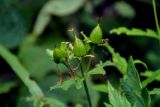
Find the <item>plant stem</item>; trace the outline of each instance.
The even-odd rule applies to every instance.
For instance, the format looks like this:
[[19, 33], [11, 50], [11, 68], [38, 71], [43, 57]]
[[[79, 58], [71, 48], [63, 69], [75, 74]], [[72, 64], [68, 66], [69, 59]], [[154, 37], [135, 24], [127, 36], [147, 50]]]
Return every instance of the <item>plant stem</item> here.
[[80, 69], [82, 76], [84, 79], [83, 84], [85, 89], [85, 93], [86, 92], [89, 105], [89, 107], [92, 107], [90, 95], [88, 89], [86, 78], [82, 67], [82, 64], [80, 64]]
[[[89, 58], [88, 64], [87, 65], [86, 72], [88, 72], [90, 68], [91, 64], [92, 58]], [[94, 45], [91, 51], [91, 53], [95, 50], [95, 46]]]
[[86, 70], [88, 72], [89, 71], [92, 59], [93, 58], [89, 58], [89, 59]]
[[[83, 70], [81, 62], [80, 63], [80, 67], [81, 71], [80, 69], [83, 79], [84, 77], [83, 85], [84, 83], [84, 87], [86, 92], [89, 105], [89, 107], [92, 107], [90, 95], [88, 89], [86, 78], [84, 74], [84, 70]], [[92, 60], [92, 58], [89, 58], [88, 64], [87, 65], [86, 72], [88, 72], [89, 71]], [[91, 51], [91, 53], [95, 50], [95, 46], [94, 45]]]
[[156, 8], [156, 4], [155, 0], [152, 0], [153, 8], [155, 21], [157, 30], [159, 37], [160, 39], [160, 29], [158, 20]]

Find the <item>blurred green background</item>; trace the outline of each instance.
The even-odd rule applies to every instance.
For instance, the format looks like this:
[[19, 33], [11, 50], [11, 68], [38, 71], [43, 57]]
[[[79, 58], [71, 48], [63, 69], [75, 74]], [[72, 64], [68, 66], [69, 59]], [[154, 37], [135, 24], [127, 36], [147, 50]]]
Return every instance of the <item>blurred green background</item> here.
[[[78, 91], [72, 88], [67, 92], [61, 90], [57, 90], [53, 92], [48, 92], [50, 86], [55, 85], [58, 80], [58, 77], [56, 71], [56, 67], [54, 63], [50, 61], [45, 51], [47, 47], [48, 48], [52, 49], [56, 46], [62, 41], [73, 41], [74, 37], [72, 33], [67, 30], [74, 28], [76, 34], [81, 38], [80, 31], [84, 31], [84, 32], [88, 37], [91, 31], [99, 22], [104, 34], [104, 38], [109, 38], [109, 43], [114, 47], [116, 51], [120, 53], [123, 57], [127, 58], [131, 55], [136, 59], [140, 59], [146, 63], [149, 69], [154, 70], [160, 68], [160, 47], [159, 42], [153, 39], [140, 37], [128, 37], [125, 35], [120, 36], [112, 35], [108, 33], [111, 29], [122, 26], [125, 26], [129, 28], [133, 28], [134, 27], [144, 29], [148, 28], [156, 30], [153, 11], [152, 4], [151, 0], [0, 0], [0, 43], [6, 47], [13, 53], [17, 55], [21, 62], [29, 72], [32, 79], [37, 81], [46, 94], [51, 97], [62, 101], [66, 103], [69, 107], [73, 107], [77, 103], [84, 103], [83, 99], [85, 95], [83, 89]], [[32, 107], [32, 103], [26, 100], [26, 98], [29, 94], [27, 89], [6, 62], [0, 57], [0, 107]], [[102, 107], [101, 101], [106, 99], [100, 93], [100, 97], [97, 93], [92, 95], [98, 107]], [[157, 0], [157, 9], [158, 17], [160, 20], [160, 4], [159, 0]], [[159, 83], [154, 82], [147, 88], [152, 89], [153, 86], [160, 87]], [[66, 67], [61, 64], [61, 71], [63, 71], [67, 79]], [[159, 96], [154, 97], [154, 107], [159, 107], [155, 105], [158, 103]], [[105, 56], [101, 55], [101, 59], [105, 60], [109, 58], [109, 56]], [[93, 82], [98, 83], [98, 77], [95, 77]], [[138, 66], [139, 70], [143, 72], [144, 68]]]

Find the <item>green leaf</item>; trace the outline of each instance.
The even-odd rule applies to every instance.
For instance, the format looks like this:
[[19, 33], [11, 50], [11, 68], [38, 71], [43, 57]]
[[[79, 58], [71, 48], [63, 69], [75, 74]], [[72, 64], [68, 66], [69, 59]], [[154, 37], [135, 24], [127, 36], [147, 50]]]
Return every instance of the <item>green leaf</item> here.
[[135, 15], [136, 14], [134, 9], [131, 5], [124, 1], [118, 1], [120, 2], [116, 2], [114, 5], [115, 10], [122, 16], [128, 18], [133, 18]]
[[108, 93], [108, 88], [106, 84], [96, 84], [98, 85], [94, 85], [93, 88], [97, 91], [105, 93]]
[[25, 23], [25, 21], [16, 10], [16, 9], [11, 8], [9, 7], [4, 8], [6, 9], [2, 8], [4, 9], [1, 8], [1, 10], [4, 10], [0, 12], [0, 26], [1, 24], [0, 29], [0, 43], [4, 45], [5, 47], [10, 48], [14, 48], [19, 45], [24, 38], [26, 34], [26, 30], [27, 30], [24, 21]]
[[47, 104], [50, 104], [51, 106], [62, 107], [66, 107], [66, 105], [64, 103], [59, 100], [47, 97], [46, 100]]
[[36, 107], [43, 107], [44, 105], [43, 101], [42, 103], [37, 99], [35, 100], [34, 101], [33, 106]]
[[134, 59], [134, 64], [142, 64], [147, 70], [148, 68], [145, 62], [144, 62], [140, 60], [136, 59], [135, 61]]
[[114, 48], [112, 47], [107, 43], [101, 45], [104, 46], [109, 52], [110, 53], [112, 54], [112, 64], [111, 65], [117, 68], [121, 73], [125, 75], [127, 71], [127, 64], [128, 66], [126, 59], [121, 56], [120, 55], [119, 53], [115, 52]]
[[[148, 78], [152, 77], [154, 73], [154, 71], [144, 71], [146, 72], [142, 72], [140, 75]], [[160, 75], [155, 78], [156, 81], [160, 81]]]
[[83, 4], [84, 2], [84, 0], [77, 0], [79, 1], [71, 0], [66, 0], [68, 1], [64, 0], [51, 0], [49, 1], [44, 5], [42, 9], [43, 11], [43, 12], [54, 15], [59, 16], [63, 16], [71, 14], [78, 10]]
[[[24, 65], [29, 71], [32, 76], [38, 79], [40, 79], [44, 77], [48, 71], [52, 69], [54, 67], [52, 67], [54, 64], [50, 62], [52, 61], [48, 60], [48, 56], [45, 53], [45, 48], [37, 46], [33, 44], [22, 44], [20, 48], [18, 56], [23, 63]], [[38, 71], [38, 75], [37, 73]]]
[[145, 107], [150, 107], [151, 103], [151, 98], [147, 89], [148, 88], [143, 88], [142, 91], [141, 95], [142, 95], [145, 105]]
[[34, 26], [33, 33], [37, 35], [43, 34], [42, 33], [44, 30], [46, 26], [47, 26], [51, 19], [51, 15], [60, 16], [65, 16], [71, 14], [75, 12], [83, 5], [84, 1], [85, 0], [66, 0], [68, 1], [64, 0], [49, 0], [43, 7], [40, 12], [37, 18], [36, 22]]
[[105, 66], [112, 66], [113, 65], [112, 62], [108, 61], [104, 62], [105, 63], [101, 62], [100, 63], [96, 65], [96, 67], [90, 70], [87, 74], [88, 76], [91, 75], [100, 74], [105, 75], [106, 73], [104, 69]]
[[[19, 51], [18, 55], [19, 59], [23, 62], [23, 64], [28, 70], [28, 71], [32, 77], [33, 77], [40, 80], [41, 79], [43, 79], [47, 74], [49, 72], [52, 70], [52, 71], [56, 72], [57, 68], [56, 69], [56, 64], [52, 62], [54, 61], [49, 60], [49, 59], [45, 52], [46, 48], [47, 47], [44, 47], [45, 44], [42, 45], [44, 46], [41, 46], [36, 44], [35, 36], [31, 35], [30, 35], [28, 36], [27, 36], [21, 45]], [[63, 64], [59, 64], [60, 70], [63, 72], [65, 72], [67, 68]]]
[[51, 19], [51, 15], [50, 17], [47, 13], [47, 15], [44, 13], [39, 13], [38, 18], [37, 18], [32, 32], [36, 35], [41, 35], [49, 23]]
[[40, 98], [44, 96], [43, 92], [42, 91], [38, 85], [37, 86], [36, 82], [30, 79], [30, 76], [27, 70], [20, 62], [16, 56], [9, 52], [6, 48], [1, 45], [0, 46], [0, 56], [10, 65], [13, 70], [17, 75], [23, 82], [28, 89], [31, 94], [34, 98], [34, 99], [39, 101]]
[[84, 107], [80, 104], [76, 104], [76, 107]]
[[108, 81], [108, 87], [109, 101], [113, 106], [114, 107], [131, 107], [131, 105], [129, 101], [127, 99], [124, 94], [121, 94], [117, 89], [116, 91]]
[[64, 90], [67, 91], [71, 86], [75, 85], [76, 88], [79, 89], [82, 87], [82, 83], [83, 79], [80, 79], [80, 78], [76, 80], [72, 79], [66, 80], [64, 82], [60, 83], [59, 82], [55, 85], [51, 87], [50, 86], [50, 90], [52, 90], [59, 89], [59, 88]]
[[156, 80], [156, 78], [160, 77], [160, 69], [157, 70], [153, 72], [151, 71], [145, 71], [148, 72], [152, 72], [152, 74], [146, 79], [142, 81], [142, 86], [145, 87], [150, 83]]
[[16, 82], [8, 81], [4, 83], [0, 83], [0, 94], [8, 93], [11, 89], [15, 87], [17, 84]]
[[104, 103], [105, 107], [114, 107], [112, 105], [105, 102]]
[[124, 76], [124, 79], [121, 79], [120, 83], [122, 87], [122, 89], [123, 89], [125, 93], [127, 98], [132, 105], [135, 105], [135, 102], [137, 106], [140, 107], [145, 107], [145, 105], [142, 95], [141, 97], [142, 89], [141, 82], [139, 77], [138, 72], [136, 69], [132, 58], [130, 56], [128, 63], [128, 68], [127, 72], [128, 72], [127, 76]]
[[148, 29], [145, 31], [142, 30], [137, 28], [132, 28], [131, 30], [125, 27], [118, 27], [120, 28], [115, 28], [110, 31], [111, 34], [116, 33], [118, 35], [120, 35], [124, 33], [125, 34], [129, 36], [137, 36], [141, 37], [139, 36], [143, 37], [147, 37], [154, 38], [159, 40], [160, 38], [159, 38], [157, 33], [154, 31], [150, 29]]
[[46, 54], [49, 56], [50, 60], [53, 60], [53, 50], [47, 48], [46, 50]]
[[149, 91], [150, 96], [151, 95], [155, 95], [154, 94], [156, 95], [159, 94], [160, 96], [160, 88], [154, 88], [153, 90]]
[[[85, 93], [83, 93], [84, 90], [82, 88], [80, 89], [75, 88], [75, 85], [72, 85], [67, 91], [63, 91], [65, 90], [61, 88], [57, 88], [51, 91], [51, 90], [48, 89], [54, 85], [55, 85], [59, 84], [57, 83], [59, 80], [59, 76], [54, 74], [51, 74], [49, 75], [42, 80], [40, 80], [40, 83], [39, 83], [41, 87], [44, 91], [45, 93], [46, 91], [46, 96], [48, 96], [54, 100], [58, 100], [64, 104], [66, 104], [65, 107], [67, 107], [67, 103], [70, 101], [71, 101], [75, 104], [76, 103], [82, 103], [82, 101], [80, 101], [83, 97], [84, 95], [85, 97]], [[52, 101], [50, 104], [54, 105], [54, 104]], [[60, 106], [55, 106], [58, 107], [62, 107]], [[66, 81], [65, 78], [64, 81]], [[74, 97], [73, 95], [74, 92]], [[48, 97], [46, 98], [47, 99]]]
[[[70, 85], [70, 86], [66, 92], [62, 87], [56, 88], [51, 91], [49, 91], [49, 92], [47, 87], [51, 87], [51, 86], [55, 87], [53, 86], [58, 81], [58, 77], [55, 75], [51, 75], [53, 76], [49, 75], [51, 76], [47, 77], [40, 82], [42, 82], [42, 86], [41, 87], [46, 90], [44, 90], [44, 91], [49, 93], [47, 95], [49, 95], [51, 98], [58, 99], [63, 102], [64, 102], [67, 106], [68, 102], [72, 102], [74, 104], [85, 104], [83, 103], [87, 104], [88, 103], [86, 99], [87, 99], [87, 97], [83, 87], [83, 82], [82, 84], [81, 78], [76, 78], [80, 81], [76, 81], [73, 79], [71, 80], [75, 81], [75, 84]], [[99, 96], [98, 92], [93, 89], [94, 83], [93, 85], [92, 81], [87, 81], [87, 84], [89, 88], [89, 91], [91, 98], [95, 98], [91, 100], [93, 105], [97, 105], [99, 101]], [[80, 85], [78, 84], [81, 84], [81, 86], [82, 87], [78, 88]], [[68, 80], [64, 80], [64, 82], [66, 81]], [[57, 107], [59, 107], [58, 105]]]
[[114, 54], [112, 60], [113, 58], [113, 63], [115, 64], [115, 68], [116, 66], [117, 68], [122, 74], [126, 74], [127, 70], [127, 64], [128, 66], [126, 59], [119, 55], [121, 54], [118, 53], [116, 53]]
[[[128, 66], [127, 70], [128, 74], [128, 78], [127, 79], [129, 80], [125, 80], [131, 83], [132, 87], [138, 91], [140, 91], [142, 87], [141, 84], [140, 78], [137, 70], [135, 66], [132, 58], [130, 58], [128, 62]], [[135, 85], [136, 86], [133, 85], [134, 83]]]

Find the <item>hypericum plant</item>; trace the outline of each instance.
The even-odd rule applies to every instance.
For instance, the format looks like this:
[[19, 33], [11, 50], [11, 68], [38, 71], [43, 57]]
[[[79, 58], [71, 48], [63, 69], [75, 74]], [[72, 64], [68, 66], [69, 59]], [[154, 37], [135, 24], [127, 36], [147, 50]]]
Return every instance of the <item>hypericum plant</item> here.
[[[88, 100], [89, 106], [92, 107], [91, 97], [90, 96], [87, 83], [87, 80], [91, 75], [100, 74], [104, 75], [106, 72], [104, 69], [105, 66], [111, 66], [115, 67], [123, 74], [125, 78], [121, 80], [122, 90], [124, 90], [122, 97], [121, 95], [121, 91], [120, 93], [115, 91], [110, 83], [108, 83], [109, 100], [111, 104], [115, 107], [120, 104], [121, 106], [118, 107], [122, 107], [128, 107], [122, 104], [125, 102], [128, 106], [134, 105], [139, 105], [139, 103], [144, 103], [141, 105], [145, 105], [145, 101], [141, 95], [143, 88], [140, 84], [141, 84], [138, 74], [134, 66], [134, 63], [142, 63], [141, 61], [137, 60], [133, 61], [132, 57], [131, 59], [130, 57], [129, 64], [122, 56], [121, 58], [120, 54], [115, 52], [113, 48], [109, 45], [108, 39], [102, 39], [103, 37], [102, 31], [99, 25], [99, 23], [91, 32], [89, 37], [87, 37], [82, 31], [81, 33], [84, 39], [80, 39], [75, 34], [75, 39], [73, 43], [69, 42], [61, 42], [59, 47], [57, 47], [52, 50], [47, 49], [47, 53], [51, 58], [57, 65], [57, 69], [58, 72], [60, 76], [60, 80], [55, 86], [51, 87], [51, 90], [58, 88], [62, 88], [62, 89], [66, 90], [70, 88], [70, 86], [75, 85], [77, 89], [78, 89], [82, 88], [81, 83], [83, 83], [86, 93]], [[112, 53], [112, 58], [109, 60], [105, 62], [99, 61], [101, 62], [91, 69], [91, 63], [95, 53], [95, 47], [99, 47], [106, 48], [111, 55]], [[68, 80], [63, 80], [62, 76], [60, 72], [60, 68], [58, 66], [60, 63], [64, 64], [69, 69], [69, 73], [71, 78]], [[78, 63], [76, 67], [74, 68], [71, 66], [70, 61], [77, 59]], [[116, 99], [118, 100], [122, 100], [121, 102], [114, 104], [116, 101]], [[80, 77], [77, 75], [79, 71], [81, 71], [81, 75]], [[112, 98], [114, 93], [117, 98], [114, 99]], [[148, 95], [148, 91], [145, 91], [144, 94]], [[105, 105], [110, 106], [112, 107], [110, 104], [105, 103]], [[126, 96], [128, 95], [133, 97], [133, 99], [129, 97]], [[88, 58], [88, 61], [83, 60], [85, 59]], [[88, 66], [84, 66], [86, 62]], [[135, 88], [135, 85], [137, 85], [137, 88]], [[129, 79], [124, 79], [127, 77]], [[135, 90], [139, 87], [137, 91]], [[145, 107], [149, 107], [147, 106], [142, 106]], [[141, 100], [138, 99], [140, 98]]]
[[[47, 51], [51, 58], [57, 65], [58, 72], [60, 72], [58, 65], [60, 63], [64, 63], [62, 64], [66, 65], [69, 70], [69, 73], [72, 79], [74, 79], [74, 81], [83, 81], [83, 82], [87, 96], [89, 104], [90, 107], [92, 107], [91, 100], [88, 89], [87, 83], [86, 80], [88, 71], [89, 73], [91, 63], [91, 59], [94, 57], [93, 53], [95, 45], [96, 46], [103, 46], [102, 44], [106, 44], [104, 43], [103, 43], [102, 34], [101, 27], [100, 29], [99, 23], [93, 30], [90, 35], [89, 38], [82, 32], [80, 33], [83, 35], [84, 39], [82, 40], [75, 35], [75, 39], [73, 43], [69, 42], [62, 42], [59, 47], [57, 47], [52, 50], [47, 50]], [[76, 59], [78, 59], [79, 62], [76, 68], [72, 68], [70, 64], [70, 61]], [[85, 63], [84, 60], [84, 58], [89, 58], [89, 61], [87, 63], [87, 67], [84, 69], [83, 65], [81, 64]], [[78, 69], [80, 69], [82, 75], [83, 76], [79, 78], [75, 73]], [[64, 83], [62, 81], [62, 77], [60, 74], [60, 84], [63, 86]], [[103, 67], [102, 65], [102, 67], [100, 66], [102, 69]], [[55, 88], [54, 86], [53, 88]]]
[[[104, 87], [100, 89], [101, 88], [97, 88], [98, 91], [106, 92], [109, 96], [109, 101], [104, 103], [106, 107], [150, 107], [151, 103], [151, 100], [150, 95], [159, 93], [160, 89], [157, 88], [151, 91], [148, 91], [146, 87], [148, 84], [155, 80], [159, 80], [158, 77], [160, 75], [160, 71], [158, 70], [153, 73], [154, 72], [146, 71], [140, 75], [145, 76], [149, 77], [145, 80], [141, 82], [136, 68], [134, 64], [138, 63], [142, 64], [147, 68], [146, 64], [143, 62], [139, 60], [134, 60], [130, 57], [128, 63], [125, 58], [124, 58], [112, 48], [109, 44], [108, 39], [103, 39], [103, 34], [99, 24], [92, 30], [88, 38], [82, 31], [81, 34], [83, 37], [83, 39], [78, 38], [75, 34], [75, 39], [73, 43], [71, 42], [62, 42], [59, 47], [57, 47], [52, 50], [47, 50], [48, 55], [50, 56], [53, 61], [57, 64], [57, 69], [60, 75], [60, 80], [55, 86], [51, 87], [51, 90], [58, 88], [62, 88], [62, 89], [66, 90], [72, 86], [73, 85], [75, 85], [77, 89], [78, 89], [82, 88], [81, 83], [83, 83], [86, 93], [88, 99], [89, 107], [93, 107], [91, 100], [90, 94], [89, 93], [87, 80], [91, 75], [100, 74], [104, 75], [106, 72], [103, 68], [107, 66], [112, 66], [117, 68], [120, 73], [124, 75], [122, 79], [120, 79], [120, 83], [118, 89], [114, 88], [109, 81], [107, 84], [100, 84], [104, 86]], [[155, 38], [160, 41], [159, 26], [157, 16], [155, 8], [155, 0], [153, 0], [153, 5], [157, 28], [157, 34], [154, 30], [147, 29], [147, 31], [143, 31], [139, 29], [133, 28], [135, 29], [130, 30], [124, 27], [123, 27], [116, 29], [111, 30], [110, 33], [116, 33], [118, 34], [125, 33], [128, 35], [139, 36], [143, 36]], [[100, 61], [100, 63], [93, 67], [91, 67], [91, 64], [95, 54], [95, 47], [101, 47], [107, 49], [107, 51], [112, 55], [111, 59], [105, 62]], [[68, 80], [64, 80], [63, 82], [62, 76], [60, 72], [60, 68], [58, 66], [59, 63], [63, 63], [69, 69], [69, 73], [71, 78]], [[77, 59], [78, 59], [78, 63], [79, 62], [75, 68], [72, 67], [70, 61]], [[80, 70], [81, 72], [81, 76], [77, 75]], [[88, 58], [87, 63], [85, 59]], [[86, 65], [88, 66], [83, 66]], [[106, 87], [108, 88], [103, 88]]]
[[[110, 104], [106, 103], [104, 104], [108, 107], [133, 107], [131, 106], [140, 107], [149, 107], [150, 103], [150, 97], [146, 88], [142, 87], [138, 73], [134, 65], [134, 63], [142, 63], [141, 61], [137, 60], [133, 61], [132, 57], [131, 59], [130, 57], [128, 64], [126, 60], [117, 53], [114, 50], [109, 44], [108, 39], [102, 39], [103, 37], [102, 31], [99, 25], [99, 23], [92, 31], [89, 37], [87, 37], [82, 31], [81, 34], [83, 35], [84, 39], [82, 39], [82, 40], [75, 35], [75, 39], [73, 43], [69, 42], [61, 42], [59, 47], [57, 47], [52, 50], [47, 50], [48, 55], [50, 56], [53, 61], [57, 64], [57, 69], [57, 70], [60, 76], [60, 80], [55, 86], [51, 87], [51, 90], [58, 88], [62, 88], [62, 89], [66, 90], [70, 88], [70, 86], [75, 85], [77, 89], [78, 89], [82, 88], [81, 83], [83, 83], [86, 93], [88, 99], [89, 107], [93, 107], [92, 105], [91, 98], [89, 92], [87, 83], [87, 79], [92, 75], [99, 74], [103, 74], [103, 76], [106, 72], [104, 69], [105, 66], [113, 66], [117, 68], [124, 76], [124, 77], [120, 82], [120, 88], [119, 93], [108, 81], [108, 92], [105, 90], [109, 95], [109, 98]], [[110, 54], [112, 54], [112, 59], [105, 62], [99, 61], [101, 62], [91, 69], [91, 63], [94, 56], [95, 51], [94, 50], [95, 47], [102, 47], [107, 49]], [[68, 80], [63, 80], [62, 76], [60, 72], [60, 68], [58, 66], [60, 63], [64, 64], [69, 69], [69, 73], [71, 78]], [[70, 63], [71, 61], [77, 59], [78, 59], [78, 63], [76, 67], [77, 68], [73, 68]], [[77, 75], [79, 70], [81, 71], [81, 75], [80, 77]], [[83, 59], [88, 58], [89, 58], [87, 62]], [[84, 63], [87, 63], [87, 66], [84, 66]], [[145, 99], [146, 95], [148, 99]], [[148, 102], [148, 104], [145, 103]]]

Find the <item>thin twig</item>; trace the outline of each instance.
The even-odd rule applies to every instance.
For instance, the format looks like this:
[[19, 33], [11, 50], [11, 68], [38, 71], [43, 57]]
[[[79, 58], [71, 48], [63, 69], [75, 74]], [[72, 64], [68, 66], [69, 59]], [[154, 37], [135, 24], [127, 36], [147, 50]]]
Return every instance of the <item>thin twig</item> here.
[[155, 0], [152, 0], [153, 8], [155, 21], [157, 30], [159, 37], [160, 39], [160, 28], [159, 24], [158, 19], [156, 8], [156, 4]]

